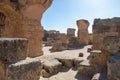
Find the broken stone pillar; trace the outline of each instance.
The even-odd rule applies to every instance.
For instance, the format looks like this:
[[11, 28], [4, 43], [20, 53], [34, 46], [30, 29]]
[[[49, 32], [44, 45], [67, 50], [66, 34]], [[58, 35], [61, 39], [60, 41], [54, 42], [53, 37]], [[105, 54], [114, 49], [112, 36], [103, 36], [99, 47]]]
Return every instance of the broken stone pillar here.
[[108, 70], [107, 74], [108, 78], [107, 80], [120, 80], [120, 56], [110, 56], [108, 62], [107, 66], [109, 67], [107, 68]]
[[43, 13], [49, 8], [52, 2], [52, 0], [26, 0], [22, 2], [21, 0], [20, 1], [19, 3], [23, 6], [21, 9], [21, 14], [23, 15], [24, 27], [26, 35], [26, 38], [30, 39], [29, 40], [29, 52], [28, 56], [30, 57], [34, 57], [43, 55], [42, 46], [43, 29], [43, 28], [40, 21], [41, 21]]
[[79, 45], [87, 45], [88, 43], [89, 38], [88, 31], [89, 22], [86, 20], [79, 20], [77, 21], [78, 31], [78, 37]]
[[67, 36], [71, 37], [75, 37], [75, 29], [71, 28], [68, 28], [67, 31]]
[[94, 20], [93, 29], [93, 49], [98, 50], [102, 49], [101, 48], [101, 45], [104, 38], [104, 37], [109, 36], [119, 36], [120, 38], [120, 25], [119, 21], [120, 23], [120, 18], [114, 18], [110, 19], [96, 19]]
[[27, 56], [28, 41], [27, 39], [21, 38], [0, 38], [0, 61], [7, 63], [10, 62], [14, 62], [25, 59]]

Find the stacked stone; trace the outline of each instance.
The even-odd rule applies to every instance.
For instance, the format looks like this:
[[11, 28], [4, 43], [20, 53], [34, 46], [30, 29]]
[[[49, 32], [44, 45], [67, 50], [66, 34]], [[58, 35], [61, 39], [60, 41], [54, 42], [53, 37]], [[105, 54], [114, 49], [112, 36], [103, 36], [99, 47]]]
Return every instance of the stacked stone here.
[[68, 28], [67, 31], [67, 36], [71, 37], [75, 37], [75, 29], [71, 28]]
[[31, 60], [25, 60], [27, 56], [28, 40], [23, 38], [0, 38], [0, 80], [39, 80], [40, 72], [41, 68], [40, 65], [41, 67], [41, 62], [38, 60], [29, 59]]
[[53, 46], [53, 45], [56, 41], [60, 40], [60, 32], [55, 30], [49, 30], [51, 31], [47, 31], [43, 33], [45, 34], [43, 39], [47, 38], [45, 39], [47, 39], [45, 43], [45, 46]]
[[120, 78], [120, 74], [119, 76], [120, 72], [120, 37], [114, 36], [108, 36], [104, 38], [103, 42], [102, 49], [104, 52], [108, 52], [109, 55], [107, 59], [108, 59], [107, 62], [107, 68], [108, 70], [107, 69], [108, 73], [107, 71], [108, 76], [108, 80], [117, 80], [118, 79], [119, 80]]
[[118, 36], [120, 37], [120, 25], [119, 21], [120, 23], [120, 18], [114, 18], [110, 19], [96, 19], [94, 20], [93, 29], [93, 49], [98, 50], [102, 49], [101, 48], [101, 45], [104, 38], [105, 37], [111, 35], [109, 36], [113, 35]]

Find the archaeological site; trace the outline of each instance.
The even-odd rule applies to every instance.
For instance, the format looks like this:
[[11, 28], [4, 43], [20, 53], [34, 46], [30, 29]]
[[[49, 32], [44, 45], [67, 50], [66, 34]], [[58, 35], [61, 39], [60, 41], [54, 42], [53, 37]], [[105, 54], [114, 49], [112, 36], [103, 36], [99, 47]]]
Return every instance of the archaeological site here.
[[[78, 17], [74, 22], [74, 23], [76, 27], [68, 27], [66, 28], [66, 32], [62, 32], [60, 31], [64, 29], [64, 27], [60, 29], [54, 29], [54, 27], [50, 26], [48, 26], [52, 28], [50, 29], [46, 29], [42, 22], [43, 17], [48, 10], [54, 5], [54, 7], [57, 0], [0, 0], [0, 80], [120, 80], [120, 18], [119, 16], [110, 18], [104, 18], [98, 17], [100, 18], [94, 18], [93, 21], [92, 26], [90, 21], [86, 18], [82, 19]], [[92, 33], [89, 33], [89, 29], [90, 25], [92, 28]], [[52, 18], [53, 16], [57, 17], [53, 13]], [[82, 12], [81, 14], [78, 15], [82, 15]], [[52, 22], [52, 19], [51, 21], [48, 22]], [[67, 15], [66, 18], [68, 18]]]

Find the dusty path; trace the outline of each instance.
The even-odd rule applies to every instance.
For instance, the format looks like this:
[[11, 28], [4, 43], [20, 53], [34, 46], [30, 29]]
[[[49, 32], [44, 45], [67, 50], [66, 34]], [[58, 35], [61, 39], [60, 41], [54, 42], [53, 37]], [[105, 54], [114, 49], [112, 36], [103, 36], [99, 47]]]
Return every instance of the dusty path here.
[[[87, 51], [87, 48], [90, 48], [92, 46], [90, 45], [86, 46], [84, 48], [71, 50], [67, 50], [59, 52], [54, 52], [52, 53], [48, 50], [52, 47], [43, 47], [44, 55], [37, 58], [43, 61], [47, 60], [52, 59], [58, 56], [64, 56], [69, 57], [67, 56], [72, 57], [73, 57], [77, 58], [80, 52], [84, 53], [84, 58], [86, 59], [89, 54]], [[79, 79], [75, 79], [75, 77], [77, 73], [78, 72], [71, 69], [65, 69], [67, 68], [63, 69], [58, 73], [59, 74], [54, 75], [49, 78], [46, 78], [40, 77], [40, 80], [77, 80]]]

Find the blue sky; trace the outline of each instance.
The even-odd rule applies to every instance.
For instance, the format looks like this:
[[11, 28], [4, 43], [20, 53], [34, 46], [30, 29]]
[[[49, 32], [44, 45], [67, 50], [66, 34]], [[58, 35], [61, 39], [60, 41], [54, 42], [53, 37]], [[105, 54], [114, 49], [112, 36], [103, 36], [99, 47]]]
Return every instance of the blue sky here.
[[120, 17], [120, 0], [53, 0], [53, 2], [51, 6], [44, 14], [42, 20], [42, 24], [44, 27], [44, 29], [49, 30], [58, 30], [62, 33], [66, 33], [68, 27], [69, 28], [73, 28], [77, 29], [76, 21], [80, 19], [85, 19], [89, 21], [90, 25], [88, 29], [88, 30], [91, 34], [92, 30], [92, 25], [95, 18], [99, 18], [103, 19], [105, 18]]

